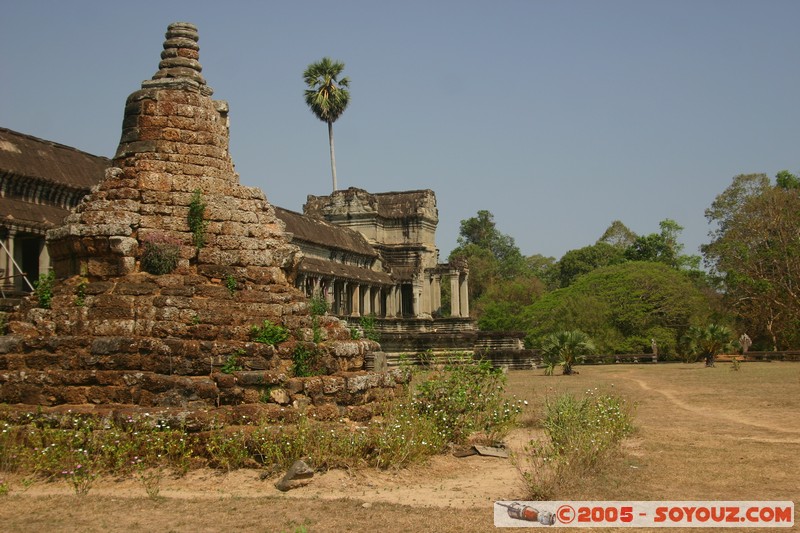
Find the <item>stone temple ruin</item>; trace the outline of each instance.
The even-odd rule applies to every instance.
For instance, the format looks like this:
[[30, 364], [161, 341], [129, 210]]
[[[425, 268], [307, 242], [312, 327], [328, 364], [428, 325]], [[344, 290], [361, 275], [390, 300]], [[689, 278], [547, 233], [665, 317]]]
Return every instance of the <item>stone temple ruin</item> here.
[[[373, 194], [353, 188], [322, 196], [309, 196], [302, 214], [270, 205], [261, 190], [240, 184], [228, 151], [228, 105], [215, 99], [201, 72], [197, 30], [192, 24], [178, 23], [169, 26], [157, 73], [127, 98], [119, 148], [111, 160], [0, 128], [0, 263], [3, 297], [25, 292], [27, 282], [52, 268], [56, 278], [50, 310], [38, 307], [36, 299], [26, 298], [6, 318], [6, 335], [0, 337], [0, 402], [41, 406], [78, 405], [130, 405], [181, 409], [229, 406], [233, 414], [243, 409], [278, 418], [297, 407], [321, 418], [369, 419], [374, 401], [393, 395], [408, 378], [398, 370], [390, 370], [392, 355], [425, 350], [487, 351], [499, 363], [528, 365], [519, 336], [479, 332], [469, 314], [466, 264], [440, 264], [434, 237], [438, 219], [435, 194], [429, 190]], [[169, 245], [178, 254], [174, 271], [148, 274], [142, 263], [147, 250]], [[252, 341], [251, 328], [267, 321], [285, 327], [292, 335], [275, 346]], [[381, 344], [351, 335], [361, 316], [372, 316], [381, 335]], [[293, 377], [297, 354], [312, 354], [321, 377]], [[309, 297], [325, 298], [331, 311], [323, 317], [311, 315]], [[201, 204], [201, 219], [191, 226], [189, 212]], [[450, 288], [450, 305], [442, 306], [442, 285]]]
[[[368, 339], [353, 339], [345, 323], [331, 316], [311, 317], [307, 297], [293, 285], [301, 255], [260, 190], [240, 185], [228, 151], [227, 103], [211, 99], [212, 91], [201, 74], [197, 30], [188, 23], [170, 24], [157, 73], [127, 98], [120, 144], [104, 178], [48, 237], [49, 252], [56, 278], [50, 310], [36, 307], [33, 299], [26, 300], [8, 318], [6, 335], [0, 338], [0, 402], [47, 406], [63, 404], [135, 404], [141, 406], [196, 408], [252, 404], [264, 414], [277, 417], [289, 407], [304, 407], [320, 418], [368, 418], [372, 401], [392, 394], [405, 378], [399, 371], [363, 372], [365, 356], [380, 347]], [[169, 243], [178, 249], [177, 269], [157, 276], [143, 271], [140, 260], [147, 244]], [[251, 341], [250, 329], [266, 320], [286, 327], [292, 336], [274, 346]], [[324, 376], [292, 377], [293, 359], [298, 353], [314, 354]], [[187, 222], [190, 206], [199, 196], [204, 204], [201, 247]], [[231, 374], [219, 370], [233, 356], [239, 369]]]

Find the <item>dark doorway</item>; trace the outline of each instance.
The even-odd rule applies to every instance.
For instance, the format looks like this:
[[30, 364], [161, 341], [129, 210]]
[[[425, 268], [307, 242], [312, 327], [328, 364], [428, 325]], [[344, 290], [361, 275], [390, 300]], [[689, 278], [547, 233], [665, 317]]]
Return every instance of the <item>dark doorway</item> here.
[[402, 316], [413, 316], [415, 315], [413, 307], [413, 285], [409, 284], [402, 284], [401, 287], [401, 312]]
[[[39, 258], [45, 240], [38, 236], [18, 236], [16, 240], [16, 244], [19, 248], [20, 267], [27, 278], [32, 284], [39, 279], [40, 274], [39, 267]], [[25, 283], [23, 279], [19, 278], [15, 280], [15, 288], [19, 290], [30, 291], [30, 287]]]

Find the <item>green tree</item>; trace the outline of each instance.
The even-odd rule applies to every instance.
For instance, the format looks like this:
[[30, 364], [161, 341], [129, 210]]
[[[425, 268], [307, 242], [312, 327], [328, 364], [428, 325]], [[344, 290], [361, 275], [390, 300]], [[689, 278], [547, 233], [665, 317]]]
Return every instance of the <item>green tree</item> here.
[[657, 233], [636, 237], [633, 242], [625, 251], [626, 259], [634, 261], [645, 261], [660, 262], [677, 269], [698, 270], [700, 263], [700, 256], [687, 256], [682, 253], [683, 245], [678, 240], [680, 234], [684, 228], [672, 219], [665, 219], [659, 223], [661, 231]]
[[457, 247], [450, 253], [449, 260], [465, 259], [470, 267], [470, 279], [469, 288], [471, 301], [477, 301], [490, 285], [500, 280], [510, 280], [518, 276], [529, 274], [526, 262], [513, 238], [500, 232], [496, 227], [493, 214], [486, 210], [479, 210], [477, 216], [461, 221]]
[[637, 234], [632, 231], [624, 224], [620, 220], [615, 220], [606, 230], [597, 243], [603, 242], [624, 250], [633, 244], [637, 237]]
[[558, 275], [560, 287], [567, 287], [580, 277], [599, 268], [624, 262], [624, 250], [605, 241], [600, 241], [593, 245], [566, 252], [558, 263]]
[[459, 247], [463, 248], [473, 244], [481, 249], [489, 251], [494, 258], [501, 264], [501, 268], [507, 274], [515, 274], [524, 261], [523, 257], [513, 238], [500, 232], [496, 227], [493, 214], [486, 210], [479, 210], [476, 217], [460, 221], [460, 230], [458, 240]]
[[521, 331], [519, 315], [524, 308], [531, 304], [545, 292], [544, 284], [536, 276], [518, 276], [510, 280], [497, 281], [489, 285], [487, 289], [475, 305], [479, 329], [487, 331]]
[[660, 263], [646, 262], [627, 262], [597, 269], [577, 279], [570, 286], [546, 294], [524, 309], [519, 320], [527, 333], [528, 343], [535, 347], [540, 346], [543, 338], [557, 332], [579, 329], [595, 340], [597, 348], [601, 353], [639, 353], [649, 351], [652, 338], [657, 341], [660, 353], [675, 354], [678, 341], [690, 326], [706, 323], [715, 315], [715, 295], [697, 286], [688, 272], [679, 271]]
[[574, 330], [570, 331], [561, 331], [548, 335], [542, 343], [541, 351], [546, 367], [546, 375], [552, 375], [555, 365], [561, 365], [563, 374], [568, 375], [573, 373], [573, 367], [578, 361], [579, 357], [593, 352], [595, 347], [589, 336], [579, 330]]
[[800, 196], [793, 184], [796, 178], [784, 170], [779, 175], [779, 185], [773, 186], [765, 174], [737, 175], [730, 186], [716, 198], [706, 213], [707, 220], [717, 227], [711, 232], [712, 242], [702, 247], [707, 266], [720, 280], [727, 305], [736, 313], [741, 327], [751, 335], [755, 346], [774, 349], [790, 348], [800, 345], [800, 240]]
[[337, 184], [333, 130], [333, 123], [342, 115], [350, 100], [349, 81], [347, 77], [339, 78], [345, 67], [344, 63], [324, 57], [320, 61], [310, 64], [303, 73], [304, 80], [306, 84], [305, 97], [306, 103], [317, 118], [327, 124], [328, 129], [331, 165], [333, 186], [333, 191], [337, 191]]
[[782, 170], [777, 173], [776, 178], [776, 182], [778, 186], [784, 189], [793, 189], [795, 190], [800, 189], [800, 178], [794, 175], [787, 170]]

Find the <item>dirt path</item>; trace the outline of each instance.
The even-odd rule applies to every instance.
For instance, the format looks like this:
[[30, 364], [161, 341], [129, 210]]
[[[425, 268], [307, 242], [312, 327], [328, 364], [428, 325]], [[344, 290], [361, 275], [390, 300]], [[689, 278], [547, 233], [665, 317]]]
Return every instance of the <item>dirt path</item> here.
[[[800, 435], [800, 429], [773, 424], [763, 420], [753, 421], [739, 411], [728, 411], [717, 406], [711, 410], [704, 406], [689, 403], [681, 399], [678, 392], [671, 389], [653, 387], [641, 379], [622, 375], [623, 377], [635, 383], [645, 391], [659, 394], [668, 400], [673, 405], [699, 416], [718, 419], [722, 418], [733, 423], [784, 434]], [[745, 438], [762, 442], [783, 443], [800, 444], [800, 438], [778, 439], [772, 438], [766, 439], [754, 436], [750, 436]]]

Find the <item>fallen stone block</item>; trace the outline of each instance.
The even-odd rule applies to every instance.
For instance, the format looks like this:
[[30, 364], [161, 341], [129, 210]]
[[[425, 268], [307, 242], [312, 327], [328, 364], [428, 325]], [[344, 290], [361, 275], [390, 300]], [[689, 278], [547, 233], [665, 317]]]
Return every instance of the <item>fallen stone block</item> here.
[[284, 476], [279, 481], [275, 483], [275, 487], [279, 490], [283, 492], [296, 488], [305, 484], [313, 477], [314, 471], [302, 460], [297, 460], [290, 468]]

